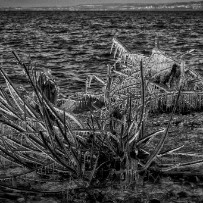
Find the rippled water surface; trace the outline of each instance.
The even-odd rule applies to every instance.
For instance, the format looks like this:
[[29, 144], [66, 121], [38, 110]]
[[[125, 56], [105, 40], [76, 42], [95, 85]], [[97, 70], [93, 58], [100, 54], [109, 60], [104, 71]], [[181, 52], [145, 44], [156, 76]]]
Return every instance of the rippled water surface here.
[[[177, 55], [185, 52], [191, 49], [196, 49], [191, 55], [184, 56], [188, 64], [194, 64], [201, 63], [193, 66], [203, 70], [202, 62], [203, 58], [203, 12], [24, 12], [21, 11], [17, 12], [0, 12], [0, 59], [3, 66], [12, 79], [16, 84], [20, 83], [26, 85], [26, 80], [21, 70], [18, 66], [11, 52], [15, 50], [25, 62], [28, 62], [29, 54], [33, 65], [40, 69], [45, 68], [50, 68], [55, 78], [63, 93], [69, 94], [79, 90], [84, 91], [85, 82], [87, 75], [94, 74], [104, 77], [106, 73], [106, 66], [113, 63], [113, 57], [109, 54], [113, 36], [116, 34], [129, 50], [142, 53], [149, 54], [154, 46], [154, 32], [161, 32], [160, 45], [161, 49], [170, 55]], [[142, 31], [146, 31], [150, 34], [135, 35]], [[1, 77], [1, 83], [3, 82]]]

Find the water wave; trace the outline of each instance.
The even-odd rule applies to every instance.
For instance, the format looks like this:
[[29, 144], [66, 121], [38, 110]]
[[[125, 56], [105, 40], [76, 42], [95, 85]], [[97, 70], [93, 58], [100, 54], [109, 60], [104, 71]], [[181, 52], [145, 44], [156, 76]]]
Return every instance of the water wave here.
[[[198, 63], [203, 57], [203, 12], [0, 12], [0, 59], [3, 66], [16, 84], [26, 84], [26, 79], [24, 79], [18, 65], [10, 52], [16, 50], [24, 61], [28, 61], [30, 56], [33, 65], [40, 69], [47, 68], [51, 69], [54, 76], [63, 93], [69, 93], [77, 91], [84, 91], [86, 77], [90, 74], [95, 74], [99, 76], [104, 77], [106, 73], [106, 65], [113, 62], [113, 58], [109, 53], [113, 36], [117, 35], [124, 44], [133, 52], [137, 52], [149, 54], [154, 46], [154, 32], [162, 33], [160, 40], [160, 46], [162, 50], [171, 55], [181, 54], [191, 49], [195, 49], [194, 53], [186, 58], [188, 65], [191, 61], [199, 70], [203, 69], [202, 63]], [[148, 35], [136, 35], [142, 31], [148, 31]], [[0, 77], [0, 82], [3, 83], [2, 77]], [[95, 84], [95, 88], [100, 87]]]

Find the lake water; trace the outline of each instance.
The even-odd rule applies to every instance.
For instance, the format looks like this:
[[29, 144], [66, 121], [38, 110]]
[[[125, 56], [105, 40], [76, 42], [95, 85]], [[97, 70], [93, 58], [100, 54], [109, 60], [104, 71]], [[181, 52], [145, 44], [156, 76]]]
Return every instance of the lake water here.
[[[23, 84], [26, 86], [27, 81], [17, 63], [11, 52], [15, 50], [26, 63], [30, 57], [33, 65], [40, 69], [47, 68], [51, 69], [57, 83], [60, 87], [62, 92], [67, 95], [76, 91], [84, 91], [86, 77], [90, 74], [95, 74], [105, 78], [107, 64], [113, 64], [113, 56], [109, 54], [111, 46], [112, 38], [116, 34], [121, 41], [125, 44], [128, 49], [134, 52], [149, 54], [154, 46], [155, 32], [159, 32], [162, 36], [160, 38], [160, 48], [168, 54], [173, 56], [184, 53], [192, 48], [196, 50], [190, 55], [184, 56], [187, 64], [203, 70], [203, 12], [121, 12], [25, 12], [20, 11], [16, 12], [0, 12], [0, 62], [15, 84]], [[146, 31], [149, 33], [136, 36], [140, 31]], [[4, 83], [1, 76], [0, 83]]]

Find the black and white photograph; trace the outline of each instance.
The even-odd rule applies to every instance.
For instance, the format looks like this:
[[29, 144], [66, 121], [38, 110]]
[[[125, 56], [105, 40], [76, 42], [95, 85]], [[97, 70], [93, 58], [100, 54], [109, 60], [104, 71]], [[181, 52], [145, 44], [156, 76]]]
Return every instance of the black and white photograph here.
[[199, 203], [203, 202], [203, 0], [0, 0], [0, 203]]

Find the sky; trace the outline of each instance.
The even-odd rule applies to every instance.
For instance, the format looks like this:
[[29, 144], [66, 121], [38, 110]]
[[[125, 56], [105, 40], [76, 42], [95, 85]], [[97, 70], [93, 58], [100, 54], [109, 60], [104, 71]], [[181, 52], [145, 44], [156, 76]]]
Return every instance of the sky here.
[[199, 0], [0, 0], [0, 7], [50, 7], [57, 6], [61, 7], [78, 5], [83, 4], [94, 4], [113, 3], [164, 3], [183, 2], [188, 2], [201, 1]]

